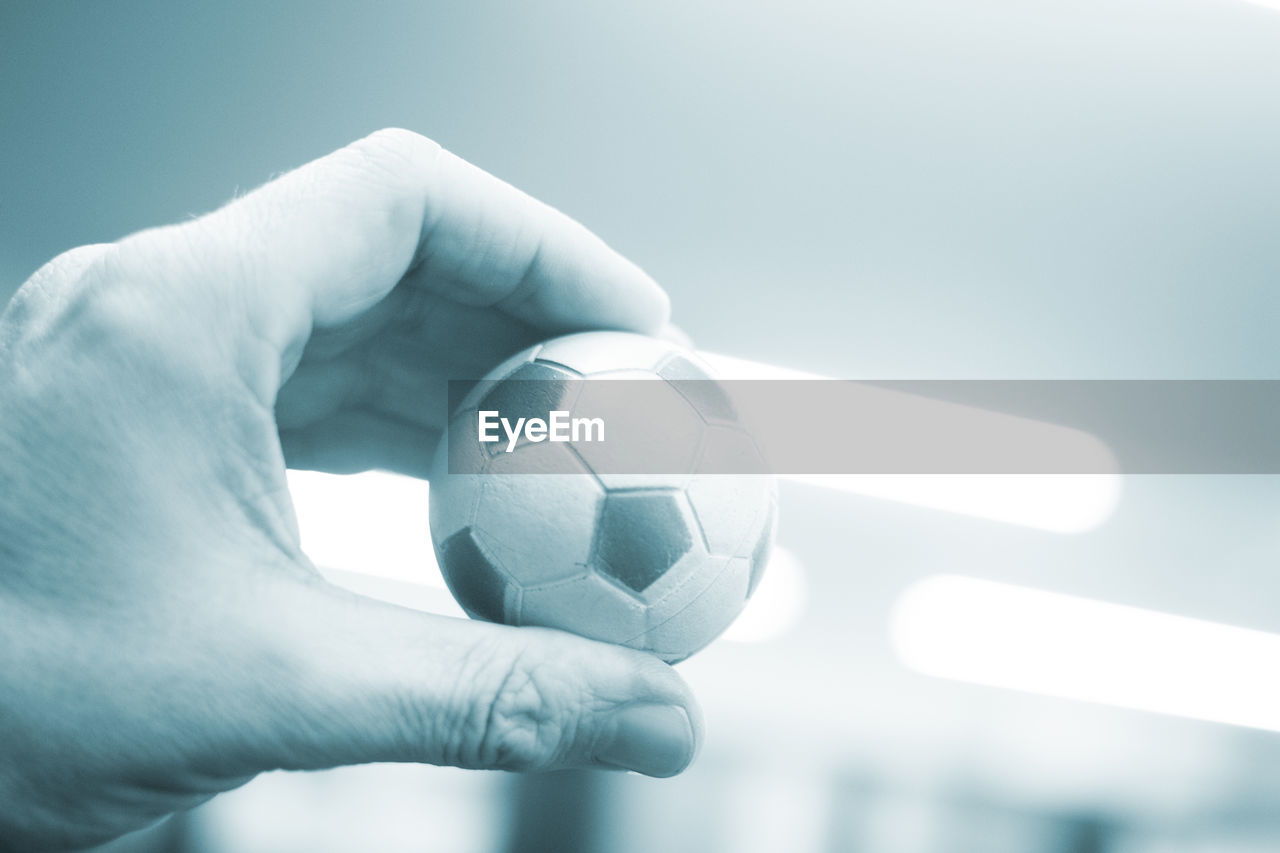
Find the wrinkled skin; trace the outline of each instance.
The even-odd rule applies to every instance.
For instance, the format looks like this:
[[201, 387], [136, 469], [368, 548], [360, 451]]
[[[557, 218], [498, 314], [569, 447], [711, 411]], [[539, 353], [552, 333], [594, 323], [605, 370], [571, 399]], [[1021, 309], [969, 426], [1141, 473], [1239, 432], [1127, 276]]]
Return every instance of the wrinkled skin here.
[[537, 769], [623, 765], [659, 776], [679, 772], [690, 759], [702, 727], [689, 690], [670, 668], [643, 654], [543, 629], [516, 629], [413, 612], [343, 592], [323, 582], [300, 549], [284, 467], [348, 472], [377, 467], [423, 476], [442, 427], [445, 376], [477, 377], [508, 354], [555, 333], [596, 327], [655, 332], [667, 320], [667, 298], [651, 280], [576, 223], [407, 131], [383, 131], [282, 177], [204, 218], [70, 251], [46, 265], [22, 287], [0, 321], [0, 849], [52, 849], [88, 845], [134, 830], [274, 768], [318, 768], [369, 761], [411, 761], [479, 768]]

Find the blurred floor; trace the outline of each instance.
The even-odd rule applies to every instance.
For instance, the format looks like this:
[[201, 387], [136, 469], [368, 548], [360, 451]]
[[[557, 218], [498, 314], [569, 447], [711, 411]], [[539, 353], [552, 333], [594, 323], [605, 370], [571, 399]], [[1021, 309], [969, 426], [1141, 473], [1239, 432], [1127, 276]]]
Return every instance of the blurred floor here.
[[970, 796], [958, 780], [931, 790], [898, 788], [852, 771], [836, 778], [740, 767], [699, 767], [681, 780], [650, 780], [630, 774], [573, 771], [550, 774], [464, 774], [459, 771], [381, 765], [309, 774], [273, 774], [192, 812], [98, 849], [97, 853], [332, 853], [347, 851], [463, 853], [694, 853], [1137, 853], [1258, 853], [1280, 849], [1280, 824], [1242, 826], [1238, 822], [1152, 825], [1126, 824], [1106, 815], [1021, 811]]

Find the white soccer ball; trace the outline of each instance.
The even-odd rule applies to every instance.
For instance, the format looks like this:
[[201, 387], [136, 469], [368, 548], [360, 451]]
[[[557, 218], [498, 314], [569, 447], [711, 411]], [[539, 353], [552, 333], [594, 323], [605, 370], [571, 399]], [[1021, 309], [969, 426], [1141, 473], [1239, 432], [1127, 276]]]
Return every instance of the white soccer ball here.
[[[777, 504], [775, 479], [763, 475], [699, 474], [699, 470], [725, 470], [696, 455], [727, 446], [755, 449], [726, 397], [710, 382], [682, 383], [678, 380], [712, 380], [712, 370], [687, 350], [662, 340], [621, 332], [589, 332], [557, 338], [524, 351], [493, 370], [452, 413], [451, 434], [474, 437], [478, 411], [523, 409], [548, 413], [565, 387], [585, 388], [581, 380], [632, 378], [665, 381], [675, 402], [663, 410], [660, 429], [678, 445], [695, 448], [689, 472], [666, 475], [599, 474], [591, 465], [595, 445], [521, 442], [509, 453], [504, 445], [469, 444], [471, 473], [449, 474], [448, 437], [440, 443], [431, 480], [430, 525], [438, 561], [452, 594], [471, 617], [515, 625], [541, 625], [650, 652], [669, 662], [680, 661], [712, 641], [734, 620], [759, 582], [772, 546]], [[572, 471], [577, 473], [512, 473], [532, 470]]]

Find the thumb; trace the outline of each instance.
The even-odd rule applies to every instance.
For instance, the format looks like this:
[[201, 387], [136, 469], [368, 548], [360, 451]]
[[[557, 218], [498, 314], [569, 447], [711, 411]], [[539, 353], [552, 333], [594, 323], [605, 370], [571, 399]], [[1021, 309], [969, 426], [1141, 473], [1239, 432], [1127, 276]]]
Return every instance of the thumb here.
[[326, 585], [305, 586], [305, 598], [289, 610], [305, 616], [305, 624], [286, 626], [298, 675], [261, 756], [267, 767], [306, 769], [380, 761], [406, 761], [484, 769], [529, 770], [598, 767], [627, 769], [658, 777], [676, 775], [692, 762], [702, 731], [701, 715], [688, 687], [671, 667], [643, 653], [543, 628], [519, 628], [426, 614], [366, 599]]

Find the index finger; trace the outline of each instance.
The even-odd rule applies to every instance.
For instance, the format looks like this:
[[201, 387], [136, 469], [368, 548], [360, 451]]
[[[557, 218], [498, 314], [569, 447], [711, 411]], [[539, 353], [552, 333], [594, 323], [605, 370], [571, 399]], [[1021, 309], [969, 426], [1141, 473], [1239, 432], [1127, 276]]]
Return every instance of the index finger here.
[[665, 292], [641, 270], [576, 221], [445, 150], [438, 149], [419, 255], [411, 279], [415, 284], [468, 305], [494, 305], [520, 319], [543, 327], [562, 329], [589, 327], [619, 328], [652, 333], [658, 331], [668, 319], [669, 305]]
[[134, 268], [168, 270], [175, 255], [183, 275], [179, 302], [203, 285], [216, 290], [236, 285], [246, 299], [228, 302], [256, 315], [254, 327], [285, 351], [305, 340], [313, 326], [333, 326], [353, 318], [384, 298], [401, 280], [465, 304], [490, 306], [553, 332], [604, 327], [655, 333], [665, 322], [670, 307], [665, 293], [653, 280], [577, 222], [410, 131], [394, 129], [381, 131], [282, 176], [204, 217], [136, 235], [120, 243], [121, 257], [135, 259]]

